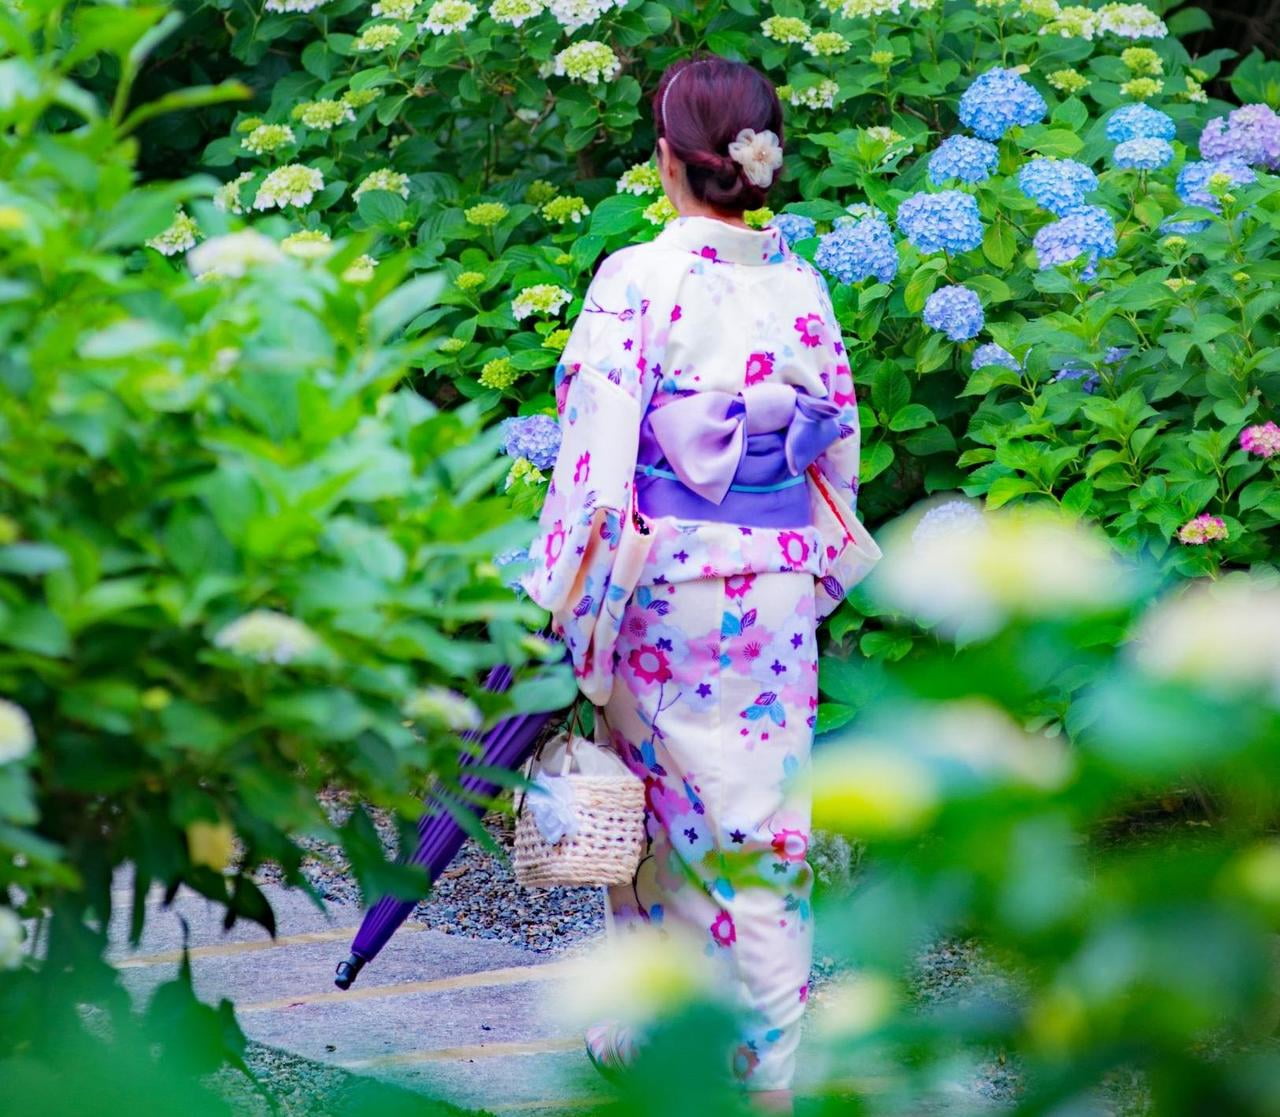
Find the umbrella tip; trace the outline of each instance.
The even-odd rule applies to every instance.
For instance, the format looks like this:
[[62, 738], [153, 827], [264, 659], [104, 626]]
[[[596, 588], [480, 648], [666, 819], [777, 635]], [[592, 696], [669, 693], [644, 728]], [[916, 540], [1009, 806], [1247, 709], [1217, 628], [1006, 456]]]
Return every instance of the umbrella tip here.
[[352, 984], [365, 964], [365, 960], [352, 952], [348, 958], [337, 964], [334, 983], [337, 987], [344, 990], [348, 989]]

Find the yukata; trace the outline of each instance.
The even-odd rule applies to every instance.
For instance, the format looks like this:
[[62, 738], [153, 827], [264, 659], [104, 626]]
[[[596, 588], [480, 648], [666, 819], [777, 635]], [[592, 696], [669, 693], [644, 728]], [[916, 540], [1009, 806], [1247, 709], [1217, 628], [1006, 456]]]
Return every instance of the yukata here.
[[812, 959], [810, 804], [796, 779], [809, 762], [817, 709], [817, 626], [882, 556], [856, 515], [860, 441], [853, 378], [825, 282], [771, 227], [756, 231], [702, 216], [674, 219], [653, 241], [616, 251], [600, 264], [555, 374], [562, 441], [523, 583], [567, 645], [581, 691], [597, 706], [596, 740], [615, 749], [646, 786], [646, 848], [633, 882], [606, 888], [606, 934], [621, 935], [641, 924], [681, 923], [705, 937], [705, 952], [741, 1008], [743, 1031], [728, 1061], [744, 1089], [786, 1089], [792, 1081]]

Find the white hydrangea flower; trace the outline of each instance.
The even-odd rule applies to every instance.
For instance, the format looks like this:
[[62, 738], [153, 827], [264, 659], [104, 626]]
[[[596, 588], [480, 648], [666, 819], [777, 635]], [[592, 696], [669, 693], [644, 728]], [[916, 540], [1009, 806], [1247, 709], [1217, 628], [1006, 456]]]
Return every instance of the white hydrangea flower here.
[[1108, 3], [1097, 11], [1099, 30], [1132, 40], [1147, 38], [1159, 39], [1167, 36], [1167, 26], [1151, 9], [1142, 4], [1132, 3]]
[[804, 50], [808, 53], [820, 57], [838, 56], [847, 52], [851, 47], [849, 40], [839, 33], [834, 31], [821, 31], [812, 35], [804, 44]]
[[15, 912], [7, 907], [0, 907], [0, 970], [15, 970], [21, 965], [24, 954], [23, 947], [24, 933], [21, 921]]
[[762, 21], [760, 28], [765, 37], [784, 44], [803, 44], [809, 40], [811, 33], [810, 27], [802, 18], [773, 15]]
[[572, 80], [590, 84], [610, 81], [621, 72], [621, 62], [611, 48], [602, 42], [591, 40], [583, 40], [570, 45], [555, 56], [553, 71], [556, 75], [567, 76]]
[[845, 0], [840, 6], [841, 14], [846, 18], [870, 18], [888, 15], [897, 15], [903, 4], [903, 0]]
[[240, 199], [240, 189], [253, 178], [254, 172], [246, 171], [219, 187], [214, 193], [213, 202], [217, 209], [234, 214], [242, 214], [246, 211]]
[[322, 230], [303, 230], [289, 235], [282, 239], [280, 246], [285, 253], [298, 259], [323, 259], [332, 254], [333, 247], [330, 235]]
[[363, 31], [352, 44], [352, 50], [366, 52], [385, 50], [397, 45], [401, 39], [402, 33], [401, 29], [393, 24], [374, 24]]
[[263, 210], [275, 207], [302, 206], [310, 203], [315, 193], [323, 189], [323, 177], [320, 171], [302, 164], [288, 164], [270, 172], [259, 187], [253, 203], [254, 210]]
[[371, 16], [402, 20], [408, 20], [413, 15], [419, 0], [378, 0], [371, 7]]
[[1061, 8], [1054, 19], [1038, 29], [1038, 35], [1055, 35], [1066, 38], [1076, 38], [1086, 41], [1091, 41], [1099, 34], [1100, 26], [1098, 13], [1088, 7], [1075, 5]]
[[815, 110], [820, 109], [831, 109], [834, 105], [835, 98], [839, 91], [839, 86], [834, 80], [824, 79], [816, 84], [803, 89], [791, 89], [789, 97], [790, 104]]
[[0, 764], [6, 764], [23, 758], [31, 753], [35, 745], [35, 736], [31, 719], [24, 708], [6, 699], [0, 698]]
[[489, 9], [490, 16], [497, 22], [518, 28], [543, 13], [547, 6], [545, 0], [494, 0]]
[[554, 316], [573, 299], [573, 293], [560, 286], [549, 284], [537, 284], [524, 289], [512, 300], [512, 314], [518, 321], [536, 313], [546, 316]]
[[321, 6], [327, 0], [266, 0], [264, 7], [266, 11], [277, 13], [308, 13]]
[[179, 207], [170, 226], [154, 237], [146, 241], [146, 245], [167, 256], [179, 254], [195, 246], [199, 231], [195, 220]]
[[374, 271], [379, 261], [367, 254], [362, 254], [354, 259], [343, 271], [341, 277], [346, 282], [359, 285], [370, 282], [374, 276]]
[[614, 7], [621, 7], [625, 5], [626, 0], [549, 0], [548, 9], [553, 17], [565, 31], [571, 34], [577, 30], [595, 22]]
[[262, 155], [272, 152], [281, 147], [291, 145], [297, 141], [291, 126], [281, 124], [261, 124], [254, 128], [242, 141], [242, 146], [253, 154]]
[[253, 267], [278, 263], [283, 259], [283, 253], [275, 241], [251, 229], [244, 230], [212, 238], [187, 253], [187, 264], [195, 276], [240, 277]]
[[650, 162], [634, 164], [618, 178], [616, 193], [630, 193], [638, 196], [655, 192], [661, 189], [660, 172]]
[[892, 146], [903, 141], [905, 137], [888, 126], [871, 126], [863, 129], [864, 134], [869, 138], [883, 143], [888, 146]]
[[323, 131], [329, 131], [345, 123], [355, 122], [355, 114], [352, 107], [343, 101], [325, 99], [301, 105], [294, 111], [303, 124], [310, 128]]
[[412, 692], [405, 701], [402, 708], [404, 716], [414, 721], [435, 724], [457, 732], [479, 729], [483, 722], [483, 715], [474, 702], [454, 690], [439, 686], [428, 686]]
[[478, 14], [478, 8], [468, 0], [436, 0], [429, 9], [425, 20], [418, 25], [418, 30], [440, 35], [463, 31], [468, 27]]
[[363, 194], [372, 191], [385, 191], [399, 194], [403, 198], [409, 198], [409, 179], [407, 175], [390, 169], [379, 169], [368, 174], [359, 184], [353, 192], [353, 199], [358, 201]]
[[240, 655], [260, 661], [286, 664], [312, 653], [320, 647], [320, 641], [307, 625], [289, 615], [266, 609], [258, 609], [244, 615], [225, 626], [214, 638], [215, 645]]

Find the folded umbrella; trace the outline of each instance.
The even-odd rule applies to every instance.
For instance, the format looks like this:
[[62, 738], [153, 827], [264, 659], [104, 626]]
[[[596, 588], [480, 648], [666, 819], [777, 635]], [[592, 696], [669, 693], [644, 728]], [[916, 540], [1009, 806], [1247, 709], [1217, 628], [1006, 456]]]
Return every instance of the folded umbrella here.
[[[467, 733], [464, 738], [483, 742], [478, 754], [463, 758], [459, 766], [499, 766], [516, 771], [524, 764], [543, 728], [564, 709], [515, 715], [500, 721], [483, 734]], [[414, 909], [418, 901], [384, 896], [369, 909], [352, 943], [349, 957], [337, 965], [335, 983], [341, 989], [349, 988], [363, 967], [375, 957]], [[419, 844], [411, 856], [400, 861], [424, 867], [431, 882], [449, 865], [467, 839], [467, 832], [446, 809], [441, 808], [425, 812], [418, 822]], [[479, 796], [482, 801], [454, 801], [480, 818], [501, 786], [478, 775], [463, 776], [458, 784]], [[503, 692], [511, 686], [513, 675], [510, 666], [500, 665], [490, 671], [483, 685], [492, 692]]]

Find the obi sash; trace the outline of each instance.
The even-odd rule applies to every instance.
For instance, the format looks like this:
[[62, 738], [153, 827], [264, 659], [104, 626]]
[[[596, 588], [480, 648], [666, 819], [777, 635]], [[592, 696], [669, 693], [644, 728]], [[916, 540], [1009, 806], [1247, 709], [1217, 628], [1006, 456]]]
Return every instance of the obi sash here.
[[649, 410], [641, 423], [635, 484], [638, 509], [645, 516], [739, 523], [744, 526], [795, 527], [813, 522], [805, 470], [841, 433], [837, 405], [784, 384], [766, 383], [747, 387], [739, 394], [714, 390], [690, 392]]

